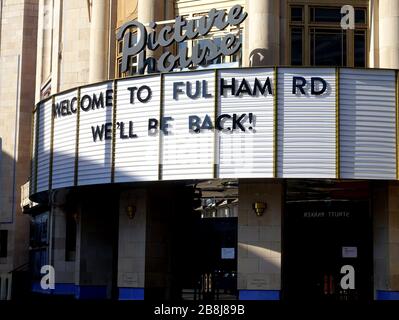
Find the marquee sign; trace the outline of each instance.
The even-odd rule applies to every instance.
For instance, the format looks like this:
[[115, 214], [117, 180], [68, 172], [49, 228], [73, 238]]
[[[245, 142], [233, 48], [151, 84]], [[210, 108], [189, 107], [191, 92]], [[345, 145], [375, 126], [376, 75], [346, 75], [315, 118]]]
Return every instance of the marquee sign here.
[[32, 194], [65, 187], [99, 184], [146, 181], [224, 178], [328, 178], [397, 180], [397, 71], [392, 70], [335, 68], [242, 68], [169, 73], [133, 77], [84, 86], [54, 96], [39, 103], [34, 110], [34, 133], [32, 159]]
[[[162, 54], [158, 60], [151, 57], [146, 58], [146, 50], [155, 50], [160, 47], [166, 48], [176, 43], [180, 43], [189, 40], [194, 40], [200, 37], [205, 37], [214, 27], [220, 31], [224, 30], [229, 26], [238, 26], [246, 19], [247, 13], [243, 12], [243, 8], [239, 5], [234, 5], [227, 14], [224, 10], [211, 9], [207, 15], [203, 16], [197, 20], [186, 20], [181, 16], [176, 17], [175, 21], [172, 26], [168, 24], [157, 31], [157, 23], [151, 22], [148, 27], [153, 31], [148, 33], [147, 28], [141, 23], [135, 20], [128, 22], [121, 26], [117, 34], [117, 41], [123, 40], [123, 48], [121, 72], [128, 72], [130, 57], [138, 55], [138, 74], [144, 74], [146, 67], [150, 73], [155, 71], [168, 72], [176, 68], [187, 68], [193, 65], [199, 65], [206, 61], [211, 61], [223, 55], [225, 56], [232, 55], [239, 51], [242, 45], [241, 39], [232, 34], [228, 34], [222, 37], [218, 46], [213, 39], [201, 39], [201, 48], [199, 44], [193, 44], [191, 55], [189, 58], [187, 48], [180, 48], [177, 56], [174, 56], [169, 50]], [[131, 30], [136, 28], [137, 36], [137, 42], [131, 41]]]

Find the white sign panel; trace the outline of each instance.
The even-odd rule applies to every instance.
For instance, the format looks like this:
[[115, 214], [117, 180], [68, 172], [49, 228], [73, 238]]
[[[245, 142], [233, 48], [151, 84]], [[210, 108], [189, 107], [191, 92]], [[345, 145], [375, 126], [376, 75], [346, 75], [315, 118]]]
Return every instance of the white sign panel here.
[[36, 146], [37, 126], [37, 117], [38, 113], [37, 112], [32, 114], [32, 140], [31, 161], [31, 165], [30, 188], [30, 192], [31, 194], [34, 190], [36, 183]]
[[45, 191], [49, 189], [49, 182], [50, 160], [51, 134], [52, 118], [52, 100], [50, 99], [43, 103], [38, 106], [39, 110], [38, 123], [39, 128], [38, 129], [37, 145], [38, 149], [37, 154], [37, 192]]
[[216, 131], [219, 139], [219, 178], [238, 178], [245, 177], [250, 178], [273, 177], [274, 107], [274, 73], [272, 68], [267, 69], [241, 70], [224, 70], [219, 72], [219, 88], [220, 92], [218, 114], [219, 123], [224, 129]]
[[341, 69], [340, 94], [340, 137], [341, 177], [351, 179], [396, 179], [396, 116], [395, 93], [395, 72], [390, 70], [371, 70]]
[[148, 128], [151, 118], [153, 124], [160, 119], [160, 75], [136, 78], [119, 81], [117, 85], [117, 115], [116, 119], [117, 123], [115, 155], [115, 182], [142, 181], [158, 180], [159, 146], [159, 135], [156, 130], [149, 130]]
[[164, 84], [164, 104], [163, 119], [165, 126], [168, 122], [168, 126], [162, 133], [162, 177], [164, 180], [185, 179], [197, 179], [212, 178], [214, 166], [215, 135], [211, 125], [215, 123], [215, 72], [213, 70], [188, 73], [178, 73], [165, 75]]
[[294, 178], [336, 178], [336, 98], [335, 69], [331, 68], [308, 69], [302, 68], [281, 68], [278, 75], [278, 176], [283, 178], [287, 177]]
[[81, 89], [81, 105], [80, 114], [79, 137], [78, 185], [84, 185], [110, 183], [111, 178], [112, 133], [113, 101], [112, 82], [91, 86]]
[[70, 186], [74, 184], [75, 161], [76, 147], [77, 121], [78, 100], [77, 97], [77, 90], [75, 90], [55, 97], [53, 112], [54, 120], [53, 164], [52, 179], [52, 188], [56, 189]]

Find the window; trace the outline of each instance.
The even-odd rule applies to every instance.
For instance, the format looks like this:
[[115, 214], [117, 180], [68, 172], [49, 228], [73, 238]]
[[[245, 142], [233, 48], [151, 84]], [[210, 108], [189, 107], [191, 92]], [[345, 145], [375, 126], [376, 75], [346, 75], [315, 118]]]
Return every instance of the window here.
[[51, 94], [51, 78], [49, 78], [44, 84], [41, 89], [40, 92], [40, 99], [42, 100], [50, 96]]
[[301, 7], [293, 7], [295, 6], [291, 7], [291, 21], [296, 22], [302, 22], [303, 20], [303, 8]]
[[347, 66], [346, 53], [346, 33], [341, 30], [332, 29], [328, 29], [310, 28], [310, 44], [311, 48], [310, 51], [311, 57], [310, 61], [311, 65], [316, 66]]
[[291, 49], [291, 64], [294, 65], [302, 65], [303, 57], [303, 29], [301, 28], [292, 28], [291, 31], [291, 44], [292, 42]]
[[0, 230], [0, 258], [4, 258], [7, 257], [7, 252], [8, 234], [8, 230]]
[[289, 22], [290, 49], [289, 53], [291, 65], [296, 66], [304, 65], [309, 66], [344, 66], [367, 67], [367, 8], [355, 8], [355, 30], [346, 29], [342, 29], [340, 25], [342, 16], [340, 11], [342, 7], [334, 6], [291, 5], [289, 11], [290, 15]]

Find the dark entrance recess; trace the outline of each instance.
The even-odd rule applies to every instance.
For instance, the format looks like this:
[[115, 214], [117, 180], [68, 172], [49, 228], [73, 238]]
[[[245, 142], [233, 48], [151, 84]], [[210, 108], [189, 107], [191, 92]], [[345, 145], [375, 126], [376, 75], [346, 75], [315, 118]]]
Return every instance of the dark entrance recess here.
[[[236, 194], [238, 190], [237, 185], [225, 192], [225, 187], [215, 181], [203, 183], [206, 188], [201, 188], [201, 183], [192, 185], [177, 185], [163, 184], [151, 190], [150, 194], [149, 209], [147, 213], [146, 244], [146, 262], [145, 299], [178, 300], [214, 300], [237, 299], [237, 215], [231, 208], [238, 204]], [[221, 249], [225, 247], [224, 257]]]
[[[347, 182], [304, 180], [299, 181], [291, 180], [286, 183], [283, 235], [282, 295], [284, 300], [333, 301], [360, 300], [365, 301], [373, 299], [372, 244], [372, 226], [369, 196], [369, 184], [365, 182]], [[353, 266], [355, 274], [355, 289], [341, 289], [341, 279], [346, 273], [341, 273], [341, 268], [348, 265]]]
[[[208, 218], [198, 219], [196, 223], [196, 231], [192, 234], [198, 239], [185, 244], [185, 251], [191, 246], [194, 250], [189, 262], [192, 272], [190, 277], [184, 277], [182, 283], [182, 295], [183, 299], [203, 300], [235, 299], [237, 295], [237, 259], [236, 255], [237, 249], [237, 218], [232, 217], [230, 218]], [[222, 248], [228, 248], [227, 250], [234, 250], [234, 258], [226, 259], [222, 259]]]

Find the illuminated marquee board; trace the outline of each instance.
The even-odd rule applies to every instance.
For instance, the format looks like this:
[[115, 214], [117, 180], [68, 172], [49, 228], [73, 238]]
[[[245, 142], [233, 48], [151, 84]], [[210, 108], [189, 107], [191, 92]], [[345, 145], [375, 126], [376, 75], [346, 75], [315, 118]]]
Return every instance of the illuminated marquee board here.
[[85, 86], [56, 95], [38, 104], [34, 112], [32, 178], [31, 194], [66, 187], [101, 184], [146, 181], [225, 178], [324, 178], [397, 180], [397, 138], [396, 71], [372, 69], [298, 68], [242, 68], [156, 74], [122, 79]]

